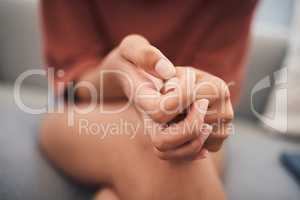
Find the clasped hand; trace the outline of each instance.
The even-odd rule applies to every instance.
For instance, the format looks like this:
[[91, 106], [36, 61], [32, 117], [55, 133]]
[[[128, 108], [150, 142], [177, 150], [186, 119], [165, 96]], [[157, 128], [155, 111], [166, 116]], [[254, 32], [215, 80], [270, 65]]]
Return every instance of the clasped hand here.
[[175, 67], [163, 54], [160, 50], [153, 46], [144, 38], [138, 35], [130, 35], [123, 39], [119, 46], [110, 53], [101, 64], [111, 70], [117, 70], [115, 77], [127, 97], [134, 105], [139, 112], [143, 120], [147, 120], [148, 125], [145, 128], [150, 136], [155, 154], [160, 158], [164, 160], [187, 160], [202, 159], [206, 157], [209, 151], [214, 152], [218, 151], [221, 147], [223, 142], [230, 134], [230, 123], [233, 118], [233, 112], [229, 90], [225, 82], [221, 79], [208, 73], [192, 67]]

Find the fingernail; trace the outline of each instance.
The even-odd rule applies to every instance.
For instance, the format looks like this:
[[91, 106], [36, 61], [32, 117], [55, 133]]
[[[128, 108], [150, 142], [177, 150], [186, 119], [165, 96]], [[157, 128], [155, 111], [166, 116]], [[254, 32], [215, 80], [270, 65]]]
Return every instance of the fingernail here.
[[168, 60], [164, 58], [162, 58], [156, 63], [155, 67], [155, 71], [163, 78], [166, 79], [166, 80], [171, 78], [175, 76], [176, 75], [176, 71], [174, 65]]
[[207, 124], [203, 124], [202, 127], [201, 132], [206, 135], [208, 135], [212, 132], [213, 128], [211, 125]]
[[202, 100], [198, 100], [196, 103], [198, 112], [202, 114], [206, 114], [208, 108], [209, 102], [207, 99], [200, 99]]
[[163, 89], [164, 93], [168, 93], [168, 92], [176, 90], [179, 86], [179, 82], [180, 82], [178, 78], [174, 77], [176, 78], [172, 78], [166, 82]]

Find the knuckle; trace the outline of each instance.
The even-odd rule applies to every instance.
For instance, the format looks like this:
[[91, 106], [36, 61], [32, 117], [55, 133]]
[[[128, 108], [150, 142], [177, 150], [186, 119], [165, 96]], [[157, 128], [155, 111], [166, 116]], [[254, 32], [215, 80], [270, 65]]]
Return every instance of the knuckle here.
[[192, 148], [192, 153], [196, 153], [201, 149], [201, 145], [203, 141], [203, 139], [201, 138], [197, 139], [195, 139], [197, 140], [193, 142], [192, 145], [191, 150]]
[[155, 148], [159, 151], [164, 151], [166, 148], [167, 144], [166, 140], [162, 137], [156, 137], [152, 138], [152, 141]]
[[154, 146], [154, 153], [159, 159], [164, 160], [165, 160], [169, 159], [168, 155], [165, 153], [160, 151], [156, 148]]
[[162, 113], [164, 112], [156, 112], [158, 113], [153, 113], [151, 116], [154, 122], [155, 121], [157, 123], [165, 123], [169, 120], [167, 120], [167, 116]]
[[217, 88], [218, 88], [219, 98], [222, 98], [226, 100], [230, 98], [230, 93], [229, 88], [227, 84], [224, 80], [220, 78], [215, 76], [214, 79], [216, 80], [214, 81]]
[[224, 97], [225, 100], [229, 100], [230, 98], [230, 92], [229, 88], [227, 84], [226, 83], [223, 87], [223, 91], [222, 89]]
[[126, 36], [122, 39], [121, 44], [122, 46], [122, 44], [125, 45], [129, 44], [134, 41], [139, 40], [146, 40], [144, 37], [138, 34], [130, 34]]
[[137, 43], [141, 44], [145, 44], [149, 43], [143, 36], [136, 34], [131, 34], [126, 36], [122, 39], [122, 40], [119, 45], [119, 52], [120, 50], [121, 54], [125, 54], [126, 52], [127, 51], [137, 44]]
[[226, 117], [228, 120], [228, 122], [232, 121], [234, 118], [234, 113], [231, 109], [231, 111], [227, 112]]
[[150, 45], [146, 45], [142, 46], [140, 50], [144, 56], [151, 56], [155, 53], [155, 49], [152, 45], [148, 44]]
[[132, 37], [133, 36], [129, 35], [125, 37], [124, 37], [120, 43], [119, 46], [120, 51], [123, 52], [127, 47], [130, 43], [131, 40], [132, 42]]
[[230, 93], [229, 88], [225, 81], [224, 82], [221, 78], [220, 80], [220, 91], [221, 97], [222, 97], [226, 100], [228, 100], [230, 97]]
[[233, 111], [229, 111], [225, 113], [219, 115], [220, 120], [221, 119], [223, 123], [227, 123], [231, 122], [234, 118], [234, 114]]
[[155, 63], [153, 62], [156, 62], [158, 57], [158, 53], [156, 48], [151, 45], [144, 45], [140, 50], [142, 59], [148, 63], [150, 65], [154, 65]]
[[176, 98], [170, 98], [166, 99], [163, 103], [162, 101], [162, 105], [164, 109], [165, 110], [171, 113], [174, 112], [174, 113], [178, 110], [180, 105], [179, 104], [179, 100], [176, 96]]

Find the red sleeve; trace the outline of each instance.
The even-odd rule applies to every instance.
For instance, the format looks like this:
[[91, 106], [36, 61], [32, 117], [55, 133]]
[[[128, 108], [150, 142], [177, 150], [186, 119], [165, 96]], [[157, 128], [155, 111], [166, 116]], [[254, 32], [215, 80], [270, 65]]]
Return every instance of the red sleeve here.
[[[55, 76], [54, 78], [56, 86], [58, 82], [66, 83], [70, 81], [74, 80], [87, 70], [97, 66], [99, 63], [103, 54], [103, 44], [99, 30], [98, 30], [90, 1], [82, 0], [76, 0], [76, 2], [67, 0], [41, 0], [42, 23], [43, 33], [44, 51], [47, 68], [54, 68]], [[57, 76], [59, 70], [64, 71], [64, 76]], [[59, 93], [63, 91], [57, 91], [56, 87], [55, 87], [57, 93]]]
[[[240, 1], [233, 0], [231, 1], [223, 1], [218, 4], [220, 7], [215, 15], [215, 20], [210, 25], [209, 33], [204, 36], [201, 41], [201, 47], [198, 51], [194, 61], [194, 66], [199, 66], [200, 69], [207, 71], [225, 80], [228, 85], [231, 92], [231, 99], [233, 104], [237, 104], [239, 101], [242, 83], [244, 79], [245, 69], [250, 42], [251, 27], [255, 10], [258, 0]], [[224, 8], [228, 5], [227, 9]]]

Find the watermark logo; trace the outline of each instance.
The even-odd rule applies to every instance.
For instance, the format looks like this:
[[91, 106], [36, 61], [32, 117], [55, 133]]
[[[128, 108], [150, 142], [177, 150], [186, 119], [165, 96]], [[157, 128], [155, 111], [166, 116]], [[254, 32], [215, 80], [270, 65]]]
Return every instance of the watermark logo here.
[[279, 132], [286, 133], [288, 128], [288, 107], [287, 109], [288, 101], [288, 91], [287, 87], [288, 81], [288, 72], [287, 68], [282, 68], [281, 70], [274, 72], [274, 89], [272, 94], [271, 99], [274, 104], [272, 110], [272, 115], [262, 115], [255, 110], [253, 98], [256, 93], [263, 90], [267, 88], [271, 88], [272, 86], [271, 82], [271, 78], [272, 77], [268, 76], [259, 81], [254, 87], [251, 92], [251, 110], [256, 117], [262, 122], [269, 127]]
[[[227, 84], [223, 81], [211, 75], [207, 75], [209, 80], [202, 78], [196, 78], [196, 72], [191, 68], [181, 68], [181, 75], [164, 82], [159, 83], [154, 81], [154, 77], [149, 78], [137, 73], [123, 71], [119, 69], [102, 69], [99, 73], [99, 80], [87, 81], [67, 82], [63, 81], [65, 74], [63, 70], [56, 71], [52, 68], [48, 68], [47, 70], [37, 69], [28, 70], [19, 75], [15, 82], [14, 89], [14, 97], [16, 105], [24, 112], [35, 115], [49, 113], [66, 114], [68, 127], [78, 126], [81, 135], [87, 134], [98, 135], [105, 137], [119, 133], [126, 134], [135, 136], [138, 128], [134, 124], [130, 123], [125, 120], [121, 120], [107, 124], [101, 124], [90, 122], [83, 117], [90, 113], [97, 112], [104, 116], [120, 114], [126, 110], [132, 105], [138, 112], [150, 116], [151, 120], [157, 122], [159, 121], [166, 125], [169, 130], [172, 130], [170, 124], [176, 124], [180, 122], [173, 119], [180, 115], [185, 113], [187, 118], [195, 102], [199, 100], [207, 99], [209, 109], [205, 108], [205, 116], [210, 117], [210, 125], [215, 126], [214, 131], [222, 134], [226, 131], [227, 127], [223, 127], [223, 124], [229, 125], [233, 115], [229, 92], [229, 88], [233, 83]], [[32, 108], [23, 102], [21, 96], [21, 89], [24, 81], [31, 76], [38, 76], [47, 77], [48, 81], [48, 105], [41, 108]], [[105, 110], [108, 108], [105, 103], [105, 92], [110, 89], [109, 85], [113, 81], [107, 82], [103, 81], [111, 74], [122, 89], [127, 99], [126, 103], [118, 108]], [[77, 93], [80, 89], [84, 89], [85, 93], [89, 96], [89, 100], [77, 102]], [[186, 132], [196, 132], [191, 129], [193, 125], [189, 123]], [[204, 118], [201, 123], [197, 118], [193, 119], [196, 123], [204, 124]], [[56, 96], [54, 90], [61, 91], [60, 95]], [[213, 106], [209, 107], [209, 101], [214, 102]], [[201, 110], [198, 110], [199, 114], [197, 116], [199, 117]], [[216, 121], [211, 121], [213, 117]], [[179, 130], [171, 132], [181, 132]], [[145, 125], [147, 124], [144, 116]]]

